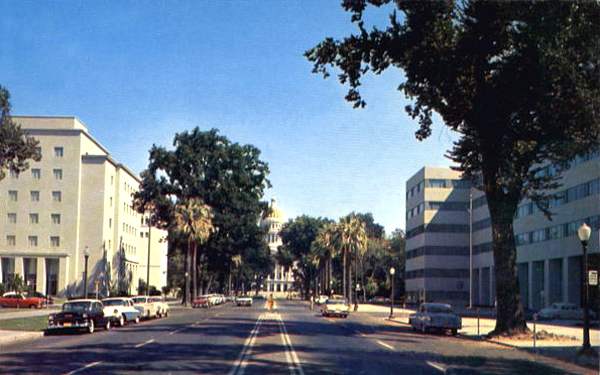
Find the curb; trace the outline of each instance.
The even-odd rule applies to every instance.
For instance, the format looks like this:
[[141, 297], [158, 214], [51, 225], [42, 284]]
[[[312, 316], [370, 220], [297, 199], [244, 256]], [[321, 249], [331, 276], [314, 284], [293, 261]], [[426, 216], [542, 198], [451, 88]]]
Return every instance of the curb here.
[[6, 345], [10, 345], [27, 341], [35, 340], [44, 337], [44, 331], [0, 331], [0, 346]]

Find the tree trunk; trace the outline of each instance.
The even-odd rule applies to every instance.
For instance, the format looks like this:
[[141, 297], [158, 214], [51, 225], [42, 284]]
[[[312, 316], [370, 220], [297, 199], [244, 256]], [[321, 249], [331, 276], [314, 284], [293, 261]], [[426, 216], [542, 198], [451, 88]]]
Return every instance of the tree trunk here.
[[191, 297], [190, 292], [190, 272], [191, 260], [190, 241], [188, 237], [186, 254], [185, 277], [185, 290], [183, 303], [185, 306], [189, 306]]
[[192, 265], [193, 265], [192, 272], [192, 291], [193, 289], [192, 296], [193, 297], [192, 301], [196, 300], [198, 295], [197, 290], [197, 274], [198, 276], [197, 267], [198, 267], [197, 262], [197, 244], [195, 243], [193, 244]]
[[348, 295], [345, 297], [350, 301], [352, 301], [352, 254], [353, 253], [349, 252], [349, 258], [347, 264], [348, 271], [347, 276], [348, 274], [347, 283], [347, 291]]
[[488, 335], [492, 336], [530, 332], [526, 324], [519, 288], [518, 277], [518, 269], [516, 263], [516, 257], [517, 253], [513, 229], [513, 220], [520, 198], [513, 193], [509, 195], [503, 192], [501, 186], [486, 183], [486, 194], [492, 226], [492, 243], [495, 268], [496, 286], [497, 316], [495, 329]]
[[331, 296], [332, 292], [331, 292], [333, 284], [332, 285], [333, 277], [333, 266], [332, 268], [333, 257], [330, 257], [328, 263], [328, 289], [329, 289], [327, 294], [330, 296]]
[[342, 291], [344, 298], [347, 298], [347, 289], [346, 291], [347, 285], [347, 253], [344, 249], [343, 252], [343, 262], [342, 266], [343, 270]]

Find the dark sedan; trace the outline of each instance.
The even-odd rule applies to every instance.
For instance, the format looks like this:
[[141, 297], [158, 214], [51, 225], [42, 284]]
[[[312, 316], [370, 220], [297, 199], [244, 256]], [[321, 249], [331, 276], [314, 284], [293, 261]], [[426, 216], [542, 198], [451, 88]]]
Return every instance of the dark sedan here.
[[83, 329], [89, 333], [93, 333], [96, 327], [104, 327], [107, 331], [111, 326], [111, 321], [110, 317], [105, 317], [103, 309], [105, 308], [100, 300], [72, 300], [63, 304], [61, 312], [48, 315], [48, 332], [59, 330], [78, 330]]

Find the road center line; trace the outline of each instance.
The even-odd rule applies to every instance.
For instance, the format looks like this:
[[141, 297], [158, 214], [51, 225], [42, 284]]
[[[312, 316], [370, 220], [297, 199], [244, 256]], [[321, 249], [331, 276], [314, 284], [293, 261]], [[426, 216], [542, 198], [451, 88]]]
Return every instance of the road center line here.
[[364, 337], [365, 337], [367, 336], [363, 333], [357, 330], [355, 331], [359, 336]]
[[379, 340], [375, 341], [382, 346], [383, 346], [391, 350], [394, 350], [393, 346], [387, 344]]
[[146, 342], [135, 345], [134, 348], [138, 348], [146, 345], [151, 343], [155, 341], [155, 339], [149, 339], [151, 340], [147, 340]]
[[436, 364], [429, 361], [426, 361], [427, 364], [432, 367], [444, 373], [446, 372], [446, 369]]
[[93, 362], [86, 365], [80, 368], [64, 374], [62, 375], [72, 375], [82, 371], [86, 369], [97, 365], [101, 363], [101, 361], [96, 361], [98, 362]]
[[[290, 372], [291, 374], [295, 374], [296, 372], [300, 375], [304, 375], [300, 362], [294, 349], [288, 334], [284, 323], [282, 319], [280, 314], [276, 313], [276, 317], [278, 321], [280, 327], [282, 339], [283, 342], [286, 347], [286, 358], [288, 361]], [[289, 359], [290, 355], [293, 362], [293, 367]], [[289, 356], [287, 355], [289, 351]]]
[[261, 314], [258, 319], [254, 327], [249, 336], [246, 340], [244, 344], [243, 348], [239, 355], [233, 368], [229, 373], [229, 375], [242, 375], [244, 372], [248, 362], [249, 357], [252, 351], [252, 348], [254, 344], [263, 319], [264, 319], [264, 314]]

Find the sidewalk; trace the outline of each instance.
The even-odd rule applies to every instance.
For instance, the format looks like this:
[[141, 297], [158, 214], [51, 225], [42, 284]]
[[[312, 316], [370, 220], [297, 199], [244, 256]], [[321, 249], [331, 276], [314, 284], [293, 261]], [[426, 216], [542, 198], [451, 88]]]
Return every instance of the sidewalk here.
[[59, 310], [60, 310], [60, 305], [56, 307], [51, 307], [43, 309], [14, 309], [14, 311], [8, 312], [0, 312], [0, 320], [9, 319], [29, 317], [36, 316], [44, 315], [48, 315]]
[[43, 337], [44, 332], [40, 331], [20, 331], [0, 330], [0, 348], [6, 345], [10, 345], [19, 342], [37, 339]]
[[[544, 339], [537, 339], [534, 348], [533, 335], [523, 339], [501, 338], [488, 339], [484, 337], [494, 329], [496, 321], [490, 318], [480, 318], [478, 324], [478, 318], [462, 317], [462, 324], [463, 328], [457, 332], [464, 337], [509, 346], [520, 349], [532, 351], [543, 356], [556, 358], [573, 362], [577, 357], [577, 353], [583, 344], [583, 327], [572, 327], [552, 324], [547, 322], [535, 324], [535, 329], [538, 335], [543, 331], [552, 336], [557, 336]], [[390, 313], [390, 306], [385, 306], [364, 304], [359, 306], [358, 312], [375, 313], [386, 315]], [[415, 312], [414, 310], [395, 307], [393, 322], [404, 324], [408, 324], [409, 315]], [[592, 346], [596, 351], [600, 351], [600, 329], [590, 329], [590, 341]], [[534, 326], [534, 321], [528, 321], [528, 326], [533, 332]]]

